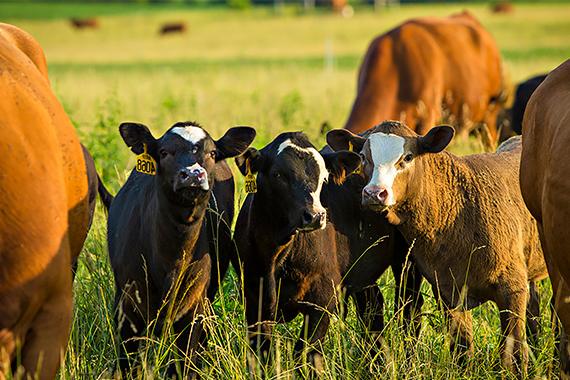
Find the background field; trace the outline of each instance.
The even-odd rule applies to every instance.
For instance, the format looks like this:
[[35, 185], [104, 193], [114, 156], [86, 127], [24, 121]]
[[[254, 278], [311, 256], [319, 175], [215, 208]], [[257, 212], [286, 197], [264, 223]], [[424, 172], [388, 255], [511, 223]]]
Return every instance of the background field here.
[[[443, 16], [467, 8], [475, 14], [497, 39], [504, 59], [506, 72], [513, 82], [550, 70], [570, 56], [570, 4], [517, 4], [514, 15], [491, 15], [486, 5], [454, 5], [404, 6], [375, 13], [368, 9], [357, 9], [354, 17], [346, 19], [323, 12], [304, 13], [290, 6], [278, 12], [269, 7], [237, 12], [219, 8], [199, 9], [117, 5], [14, 4], [0, 4], [0, 21], [16, 24], [32, 33], [45, 48], [54, 89], [93, 156], [107, 186], [115, 192], [123, 182], [134, 160], [117, 133], [118, 123], [129, 120], [146, 123], [158, 135], [178, 120], [199, 120], [216, 138], [232, 125], [252, 125], [259, 131], [255, 146], [260, 147], [284, 130], [304, 130], [319, 148], [324, 140], [318, 133], [323, 121], [342, 128], [354, 95], [357, 68], [370, 38], [412, 16]], [[334, 320], [326, 342], [325, 378], [345, 379], [374, 378], [493, 378], [502, 375], [498, 362], [499, 321], [496, 306], [488, 304], [475, 310], [474, 327], [476, 346], [475, 358], [464, 369], [450, 358], [442, 315], [427, 284], [423, 288], [426, 298], [423, 328], [418, 342], [403, 331], [393, 308], [393, 275], [387, 272], [380, 281], [386, 301], [386, 343], [383, 355], [372, 356], [350, 304], [347, 320]], [[67, 359], [60, 375], [64, 378], [109, 378], [116, 359], [112, 318], [113, 282], [107, 259], [104, 216], [100, 208], [82, 256], [75, 286], [75, 318]], [[211, 337], [200, 370], [204, 378], [248, 378], [246, 331], [237, 278], [232, 275], [227, 280], [207, 319]], [[271, 378], [304, 377], [308, 365], [291, 360], [291, 347], [298, 334], [298, 322], [276, 329], [275, 361], [267, 367]], [[548, 308], [549, 284], [542, 284], [542, 333], [530, 359], [531, 376], [546, 377], [557, 366]], [[142, 354], [144, 376], [160, 378], [168, 348], [168, 337], [150, 344]], [[100, 15], [101, 28], [97, 30], [72, 31], [66, 17], [76, 15], [87, 16]], [[187, 21], [190, 31], [184, 35], [158, 37], [157, 30], [162, 21]], [[479, 150], [474, 141], [455, 143], [451, 149], [462, 154]], [[238, 199], [243, 197], [240, 177]]]

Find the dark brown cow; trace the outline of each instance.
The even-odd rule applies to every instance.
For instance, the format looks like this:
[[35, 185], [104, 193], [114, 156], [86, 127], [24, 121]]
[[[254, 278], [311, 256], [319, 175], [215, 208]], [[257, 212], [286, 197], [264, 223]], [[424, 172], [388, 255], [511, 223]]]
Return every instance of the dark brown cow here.
[[[196, 123], [183, 122], [174, 124], [160, 139], [155, 139], [145, 125], [133, 123], [123, 123], [120, 127], [121, 137], [134, 153], [139, 154], [146, 150], [153, 160], [145, 161], [155, 169], [155, 175], [139, 173], [141, 161], [113, 200], [103, 188], [102, 197], [109, 209], [108, 226], [108, 242], [110, 259], [114, 274], [116, 287], [116, 320], [121, 338], [119, 362], [122, 372], [131, 368], [128, 355], [137, 351], [140, 342], [136, 338], [152, 332], [160, 334], [170, 325], [177, 336], [175, 344], [182, 354], [191, 359], [195, 358], [197, 345], [202, 336], [202, 323], [194, 317], [203, 310], [203, 301], [206, 295], [213, 297], [229, 263], [229, 257], [236, 257], [230, 233], [234, 209], [234, 185], [231, 170], [223, 160], [243, 153], [255, 136], [255, 129], [248, 127], [230, 128], [223, 137], [216, 141]], [[168, 370], [170, 375], [176, 374], [176, 367], [173, 363]], [[183, 377], [193, 370], [183, 365]], [[156, 321], [152, 331], [146, 331], [152, 321]]]
[[160, 36], [161, 35], [181, 33], [180, 34], [187, 32], [187, 27], [185, 23], [181, 22], [176, 22], [178, 23], [167, 23], [162, 25], [159, 31]]
[[99, 28], [99, 23], [97, 19], [95, 18], [70, 18], [70, 23], [74, 29], [95, 29]]
[[360, 68], [356, 97], [349, 117], [344, 128], [354, 133], [361, 133], [385, 120], [402, 120], [419, 134], [425, 133], [443, 116], [442, 109], [448, 114], [446, 119], [455, 126], [460, 135], [467, 135], [479, 125], [486, 125], [483, 141], [490, 147], [497, 143], [496, 117], [503, 99], [503, 85], [500, 53], [492, 37], [470, 13], [464, 12], [445, 18], [421, 18], [409, 20], [392, 30], [374, 39], [370, 45]]
[[[2, 266], [0, 276], [0, 378], [20, 363], [26, 375], [37, 374], [40, 379], [51, 379], [55, 376], [67, 343], [71, 321], [71, 260], [79, 254], [87, 234], [89, 222], [88, 182], [83, 152], [73, 126], [50, 88], [42, 49], [33, 38], [18, 28], [0, 23], [0, 135], [0, 149], [2, 156], [0, 163], [0, 214], [0, 260]], [[21, 353], [19, 361], [15, 360], [17, 352]]]
[[[303, 133], [293, 132], [280, 135], [260, 151], [251, 148], [237, 160], [242, 173], [257, 173], [257, 192], [248, 195], [240, 211], [236, 225], [235, 238], [243, 265], [244, 290], [246, 305], [246, 314], [253, 345], [259, 344], [264, 351], [268, 348], [271, 332], [271, 321], [289, 322], [300, 313], [306, 317], [300, 338], [295, 347], [297, 354], [303, 350], [305, 340], [315, 345], [310, 352], [311, 360], [318, 366], [320, 354], [319, 346], [326, 334], [331, 313], [337, 309], [336, 292], [341, 285], [355, 299], [358, 313], [370, 333], [375, 336], [383, 330], [383, 297], [375, 282], [390, 264], [399, 285], [407, 246], [392, 227], [372, 213], [360, 212], [360, 193], [365, 180], [359, 175], [350, 175], [342, 186], [338, 184], [361, 163], [359, 156], [350, 152], [317, 151]], [[412, 304], [406, 306], [406, 319], [410, 318]], [[414, 278], [409, 275], [410, 285]]]
[[523, 196], [529, 210], [538, 222], [540, 237], [551, 280], [555, 307], [564, 329], [561, 339], [560, 352], [561, 378], [570, 379], [570, 346], [568, 342], [568, 333], [570, 329], [570, 236], [568, 232], [568, 224], [570, 220], [570, 160], [568, 160], [568, 149], [570, 142], [570, 60], [567, 61], [551, 72], [530, 98], [523, 121], [523, 147], [520, 174], [520, 183]]
[[514, 11], [514, 7], [513, 5], [510, 1], [506, 1], [502, 0], [504, 1], [499, 1], [492, 4], [491, 5], [491, 10], [493, 13], [500, 14], [504, 14], [513, 13]]

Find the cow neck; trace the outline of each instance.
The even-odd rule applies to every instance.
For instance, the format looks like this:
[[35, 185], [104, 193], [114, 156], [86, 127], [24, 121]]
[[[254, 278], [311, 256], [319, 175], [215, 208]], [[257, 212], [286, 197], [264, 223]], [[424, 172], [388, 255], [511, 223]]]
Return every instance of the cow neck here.
[[157, 242], [162, 255], [168, 254], [174, 258], [179, 256], [182, 250], [193, 254], [194, 248], [199, 238], [203, 223], [210, 195], [210, 191], [202, 196], [195, 204], [186, 206], [181, 205], [170, 200], [161, 191], [156, 190], [154, 196], [156, 206], [157, 236]]
[[[252, 234], [251, 239], [253, 244], [257, 250], [262, 252], [261, 256], [265, 258], [266, 264], [272, 266], [286, 255], [296, 234], [290, 233], [279, 227], [280, 221], [275, 214], [271, 199], [264, 202], [260, 198], [260, 191], [253, 196], [251, 204], [250, 222]], [[277, 241], [280, 236], [286, 236], [285, 241]]]
[[421, 158], [420, 168], [416, 167], [415, 172], [421, 176], [415, 182], [419, 185], [413, 192], [413, 196], [409, 196], [408, 199], [390, 211], [400, 218], [401, 223], [398, 227], [409, 242], [419, 238], [419, 244], [439, 244], [446, 240], [442, 237], [455, 225], [456, 220], [468, 202], [476, 202], [474, 187], [472, 171], [461, 160], [446, 152], [438, 154], [427, 154]]

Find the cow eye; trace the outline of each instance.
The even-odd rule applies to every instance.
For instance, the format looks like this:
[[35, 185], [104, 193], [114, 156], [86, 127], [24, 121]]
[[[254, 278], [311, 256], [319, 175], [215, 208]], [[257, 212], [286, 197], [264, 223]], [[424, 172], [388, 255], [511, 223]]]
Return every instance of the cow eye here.
[[191, 150], [192, 154], [196, 154], [198, 151], [198, 146], [196, 145], [194, 145]]
[[164, 149], [160, 151], [160, 158], [163, 159], [167, 157], [169, 153], [165, 150]]
[[411, 162], [413, 158], [413, 155], [410, 153], [409, 153], [405, 155], [403, 161], [407, 163]]
[[214, 158], [215, 160], [216, 155], [216, 151], [212, 151], [208, 154], [210, 154], [211, 158]]

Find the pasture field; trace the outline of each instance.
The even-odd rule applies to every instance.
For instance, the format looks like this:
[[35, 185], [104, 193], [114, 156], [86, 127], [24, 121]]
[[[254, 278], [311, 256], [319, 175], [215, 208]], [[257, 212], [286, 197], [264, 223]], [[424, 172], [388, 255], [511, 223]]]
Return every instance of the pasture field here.
[[[570, 4], [540, 4], [517, 4], [513, 15], [492, 15], [485, 4], [404, 6], [379, 12], [357, 8], [354, 17], [347, 19], [319, 11], [307, 13], [289, 6], [277, 12], [271, 7], [238, 12], [219, 8], [152, 7], [148, 6], [14, 3], [0, 5], [0, 21], [16, 24], [36, 36], [46, 51], [53, 88], [74, 123], [84, 144], [89, 148], [107, 186], [115, 193], [127, 176], [135, 160], [118, 135], [118, 123], [130, 120], [148, 124], [157, 136], [178, 120], [198, 120], [216, 138], [232, 125], [252, 125], [259, 131], [254, 146], [262, 147], [278, 133], [287, 130], [304, 130], [319, 148], [325, 143], [319, 131], [324, 120], [334, 127], [342, 127], [355, 93], [357, 67], [371, 38], [410, 17], [431, 15], [442, 16], [469, 8], [495, 36], [504, 58], [506, 72], [512, 83], [552, 69], [570, 56]], [[413, 378], [445, 379], [511, 377], [498, 366], [499, 321], [497, 307], [488, 303], [474, 310], [475, 356], [463, 367], [449, 354], [445, 322], [430, 288], [424, 283], [423, 327], [418, 341], [404, 330], [398, 313], [394, 313], [394, 278], [388, 271], [379, 281], [385, 297], [385, 340], [383, 354], [374, 356], [354, 313], [354, 306], [349, 303], [347, 319], [334, 318], [325, 343], [324, 379]], [[100, 207], [83, 252], [75, 285], [74, 324], [61, 379], [110, 378], [116, 361], [115, 337], [112, 316], [114, 285], [107, 257], [104, 214]], [[199, 373], [206, 379], [262, 378], [260, 366], [248, 373], [247, 361], [250, 356], [238, 277], [230, 273], [205, 319], [210, 333]], [[309, 376], [309, 364], [292, 359], [292, 347], [299, 333], [300, 319], [293, 324], [277, 326], [272, 351], [273, 361], [262, 360], [270, 378], [303, 378]], [[541, 332], [538, 342], [532, 343], [528, 375], [543, 378], [557, 375], [557, 361], [549, 310], [550, 284], [541, 284]], [[162, 378], [171, 337], [149, 337], [141, 354], [142, 371], [138, 377]], [[75, 15], [100, 17], [100, 30], [72, 30], [66, 18]], [[159, 37], [157, 31], [163, 21], [187, 21], [189, 28], [188, 34]], [[455, 142], [451, 149], [461, 155], [482, 150], [476, 141]], [[238, 201], [244, 197], [241, 175], [235, 170], [238, 183]]]

